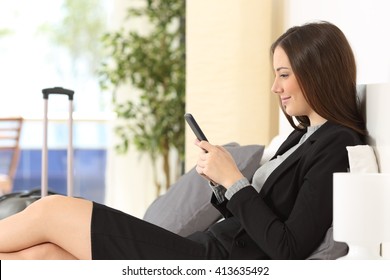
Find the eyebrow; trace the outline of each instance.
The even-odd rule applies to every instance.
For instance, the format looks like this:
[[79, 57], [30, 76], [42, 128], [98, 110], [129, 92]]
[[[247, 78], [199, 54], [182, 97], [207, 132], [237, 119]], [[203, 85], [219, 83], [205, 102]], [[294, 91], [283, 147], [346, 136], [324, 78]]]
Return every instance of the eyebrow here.
[[276, 69], [276, 73], [277, 72], [281, 70], [285, 69], [289, 70], [291, 68], [287, 67], [279, 67]]

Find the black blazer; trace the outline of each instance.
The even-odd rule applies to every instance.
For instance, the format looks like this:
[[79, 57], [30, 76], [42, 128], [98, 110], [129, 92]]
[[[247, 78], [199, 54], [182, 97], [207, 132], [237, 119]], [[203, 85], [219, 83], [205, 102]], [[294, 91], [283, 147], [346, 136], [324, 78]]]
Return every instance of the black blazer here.
[[[347, 172], [349, 166], [346, 146], [351, 146], [365, 144], [361, 137], [351, 129], [332, 123], [328, 121], [317, 130], [268, 177], [260, 193], [251, 187], [246, 187], [234, 194], [230, 201], [226, 200], [219, 205], [214, 195], [211, 201], [226, 219], [209, 229], [230, 253], [230, 259], [305, 259], [319, 246], [332, 222], [333, 186], [333, 172]], [[305, 131], [294, 131], [280, 147], [274, 157], [283, 153], [298, 143]]]

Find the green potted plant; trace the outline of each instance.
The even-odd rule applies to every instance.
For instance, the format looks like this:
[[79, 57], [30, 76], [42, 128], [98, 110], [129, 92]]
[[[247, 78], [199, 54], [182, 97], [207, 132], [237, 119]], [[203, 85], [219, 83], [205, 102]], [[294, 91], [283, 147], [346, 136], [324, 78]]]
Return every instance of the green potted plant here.
[[[184, 123], [183, 118], [185, 107], [185, 28], [184, 24], [185, 12], [185, 0], [143, 0], [144, 6], [128, 8], [127, 20], [138, 19], [147, 20], [148, 32], [122, 28], [118, 31], [108, 33], [103, 36], [103, 42], [108, 55], [101, 67], [101, 85], [103, 89], [115, 89], [129, 83], [138, 90], [130, 92], [127, 100], [120, 100], [113, 94], [113, 102], [118, 118], [122, 120], [121, 124], [116, 127], [116, 132], [119, 137], [120, 141], [116, 148], [118, 152], [127, 152], [130, 142], [140, 151], [147, 153], [151, 157], [155, 176], [154, 180], [159, 194], [171, 184], [170, 152], [175, 149], [179, 156], [179, 160], [183, 163], [184, 151]], [[157, 180], [158, 159], [162, 159], [162, 168], [165, 179], [165, 183]]]

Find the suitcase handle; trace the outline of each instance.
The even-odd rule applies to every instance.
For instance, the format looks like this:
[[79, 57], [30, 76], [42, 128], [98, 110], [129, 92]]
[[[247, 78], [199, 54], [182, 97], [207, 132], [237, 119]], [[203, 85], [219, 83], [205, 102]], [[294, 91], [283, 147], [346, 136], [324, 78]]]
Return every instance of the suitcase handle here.
[[67, 95], [69, 100], [73, 100], [74, 91], [62, 88], [63, 87], [55, 87], [53, 88], [47, 88], [42, 90], [43, 96], [44, 99], [48, 99], [49, 95], [52, 94], [60, 94]]
[[73, 99], [74, 91], [60, 87], [56, 87], [52, 88], [47, 88], [42, 90], [44, 101], [44, 134], [43, 138], [42, 159], [42, 169], [41, 188], [42, 198], [48, 194], [48, 145], [47, 141], [48, 135], [47, 136], [48, 126], [48, 100], [50, 94], [56, 94], [67, 95], [69, 100], [69, 118], [68, 122], [69, 130], [69, 138], [67, 157], [68, 157], [67, 164], [67, 192], [68, 196], [73, 196], [73, 132], [73, 119], [72, 115], [73, 109]]

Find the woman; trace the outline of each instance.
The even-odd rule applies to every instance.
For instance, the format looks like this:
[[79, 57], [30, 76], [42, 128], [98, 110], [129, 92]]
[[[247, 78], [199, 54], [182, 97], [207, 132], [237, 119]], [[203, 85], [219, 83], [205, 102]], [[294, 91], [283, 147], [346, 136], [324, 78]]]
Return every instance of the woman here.
[[195, 143], [201, 150], [197, 166], [197, 172], [211, 181], [214, 192], [212, 202], [226, 218], [205, 232], [198, 232], [186, 238], [181, 237], [119, 211], [85, 200], [59, 196], [49, 196], [34, 203], [23, 211], [0, 222], [0, 259], [224, 259], [305, 259], [320, 244], [332, 222], [332, 177], [334, 172], [346, 172], [348, 168], [347, 146], [364, 144], [365, 126], [358, 109], [356, 97], [356, 66], [351, 48], [342, 32], [335, 26], [325, 21], [291, 28], [274, 43], [271, 48], [275, 78], [271, 91], [279, 96], [281, 107], [294, 129], [273, 158], [256, 171], [251, 184], [240, 172], [230, 154], [223, 148], [204, 141]]

